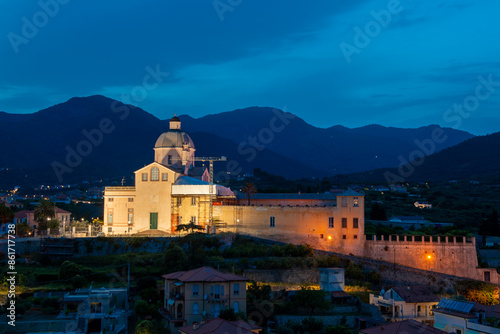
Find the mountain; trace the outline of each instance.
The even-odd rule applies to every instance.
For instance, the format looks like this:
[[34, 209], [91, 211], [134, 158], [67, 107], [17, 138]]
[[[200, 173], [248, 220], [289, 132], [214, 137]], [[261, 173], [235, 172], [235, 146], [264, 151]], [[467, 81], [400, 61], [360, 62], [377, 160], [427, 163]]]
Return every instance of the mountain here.
[[400, 165], [399, 156], [408, 156], [413, 150], [418, 149], [417, 143], [432, 138], [433, 131], [443, 130], [444, 141], [435, 145], [435, 152], [454, 145], [474, 136], [469, 133], [449, 128], [440, 128], [437, 124], [414, 129], [404, 129], [371, 125], [359, 128], [350, 129], [342, 126], [335, 126], [325, 129], [312, 126], [297, 116], [273, 108], [252, 107], [193, 119], [188, 116], [179, 116], [187, 132], [205, 131], [231, 140], [240, 144], [240, 152], [245, 152], [252, 147], [251, 142], [258, 148], [264, 146], [268, 149], [323, 171], [323, 175], [360, 172], [377, 168], [396, 166]]
[[500, 175], [500, 132], [493, 134], [471, 138], [455, 146], [447, 148], [441, 151], [428, 156], [422, 161], [412, 161], [397, 168], [376, 169], [371, 171], [337, 177], [348, 182], [366, 182], [370, 181], [375, 182], [385, 182], [393, 180], [401, 182], [403, 181], [418, 181], [418, 182], [431, 180], [437, 182], [465, 179], [482, 179], [490, 177], [498, 178]]
[[[0, 159], [0, 168], [10, 168], [0, 172], [0, 185], [12, 185], [66, 183], [97, 179], [131, 177], [133, 171], [153, 161], [153, 146], [159, 135], [168, 129], [168, 120], [160, 120], [140, 108], [124, 104], [103, 96], [77, 97], [32, 114], [20, 115], [0, 112], [0, 139], [3, 144]], [[312, 126], [294, 115], [272, 108], [252, 107], [194, 119], [185, 115], [181, 116], [182, 128], [189, 133], [195, 142], [197, 156], [228, 156], [229, 162], [215, 164], [219, 176], [249, 172], [256, 168], [288, 178], [316, 177], [369, 170], [380, 167], [390, 167], [399, 165], [398, 156], [407, 156], [416, 148], [415, 139], [424, 140], [430, 137], [433, 131], [442, 129], [435, 125], [416, 129], [388, 128], [374, 125], [353, 129], [337, 126], [323, 129]], [[443, 127], [442, 132], [447, 136], [446, 142], [436, 145], [436, 151], [452, 146], [472, 137], [469, 133]]]

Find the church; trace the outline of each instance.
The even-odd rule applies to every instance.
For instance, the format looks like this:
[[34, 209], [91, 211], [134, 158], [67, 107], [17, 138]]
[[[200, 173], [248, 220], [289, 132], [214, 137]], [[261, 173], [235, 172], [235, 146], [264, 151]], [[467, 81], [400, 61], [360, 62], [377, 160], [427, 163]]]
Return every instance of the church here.
[[180, 119], [175, 116], [170, 121], [169, 130], [159, 136], [154, 147], [154, 162], [135, 171], [135, 187], [106, 187], [104, 197], [104, 225], [103, 232], [107, 235], [178, 235], [177, 225], [193, 222], [206, 232], [213, 233], [226, 231], [297, 243], [321, 244], [321, 248], [327, 250], [340, 247], [347, 249], [358, 247], [364, 235], [364, 196], [351, 190], [340, 194], [255, 194], [252, 202], [248, 203], [239, 193], [218, 184], [209, 184], [210, 176], [206, 167], [195, 167], [195, 146], [189, 135], [181, 129]]

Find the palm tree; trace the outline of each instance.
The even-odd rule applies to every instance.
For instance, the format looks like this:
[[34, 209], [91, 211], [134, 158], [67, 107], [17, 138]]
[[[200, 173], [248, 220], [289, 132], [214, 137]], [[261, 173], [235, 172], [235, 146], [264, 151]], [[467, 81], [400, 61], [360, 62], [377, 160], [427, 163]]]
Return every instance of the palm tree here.
[[251, 194], [257, 193], [257, 190], [254, 184], [249, 182], [248, 182], [244, 188], [243, 187], [242, 192], [247, 194], [248, 204], [250, 206]]
[[[46, 230], [49, 226], [49, 222], [55, 218], [56, 214], [55, 205], [49, 200], [41, 200], [38, 204], [35, 209], [34, 215], [35, 221], [39, 222], [39, 230]], [[50, 223], [51, 227], [55, 224], [51, 224]]]

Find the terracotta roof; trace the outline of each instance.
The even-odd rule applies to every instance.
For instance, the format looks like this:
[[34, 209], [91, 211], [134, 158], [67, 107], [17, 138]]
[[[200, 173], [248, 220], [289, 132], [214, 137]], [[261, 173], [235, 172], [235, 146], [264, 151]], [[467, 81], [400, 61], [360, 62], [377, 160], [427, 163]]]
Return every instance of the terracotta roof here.
[[[33, 213], [36, 211], [34, 210], [22, 210], [15, 213], [15, 218], [25, 218], [28, 214]], [[56, 213], [69, 214], [71, 214], [71, 212], [65, 210], [60, 208], [56, 207]]]
[[27, 215], [32, 212], [34, 211], [26, 210], [22, 210], [15, 213], [15, 218], [19, 219], [20, 218], [27, 218]]
[[205, 323], [201, 325], [196, 329], [193, 329], [193, 325], [189, 325], [177, 329], [182, 333], [189, 334], [208, 334], [213, 333], [236, 334], [255, 334], [252, 330], [260, 330], [261, 328], [257, 326], [252, 325], [243, 321], [228, 321], [220, 318], [216, 318]]
[[443, 334], [448, 333], [428, 325], [418, 322], [414, 320], [405, 320], [403, 321], [389, 324], [371, 328], [360, 330], [360, 333], [371, 334]]
[[391, 289], [396, 292], [406, 303], [412, 303], [433, 302], [439, 302], [440, 300], [428, 287], [424, 286], [398, 286]]
[[178, 280], [182, 282], [211, 282], [234, 281], [246, 281], [247, 279], [243, 277], [234, 274], [228, 273], [223, 273], [210, 267], [203, 267], [188, 271], [181, 271], [168, 274], [162, 276], [163, 278], [171, 280]]

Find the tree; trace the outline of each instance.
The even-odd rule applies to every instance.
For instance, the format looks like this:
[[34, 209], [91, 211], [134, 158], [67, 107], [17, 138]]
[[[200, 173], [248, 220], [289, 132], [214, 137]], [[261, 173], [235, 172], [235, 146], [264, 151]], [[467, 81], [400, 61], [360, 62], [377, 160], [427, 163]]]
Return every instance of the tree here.
[[164, 267], [167, 272], [173, 272], [183, 270], [187, 267], [188, 262], [188, 258], [182, 249], [174, 243], [170, 243], [168, 247], [163, 256], [164, 262]]
[[492, 284], [489, 284], [485, 282], [469, 280], [463, 280], [455, 283], [455, 288], [458, 293], [462, 295], [470, 301], [474, 301], [484, 305], [495, 305], [499, 303], [499, 288]]
[[387, 221], [387, 217], [386, 210], [378, 203], [374, 203], [371, 209], [371, 213], [370, 216], [371, 220], [374, 220]]
[[7, 224], [12, 222], [14, 218], [14, 213], [11, 208], [6, 207], [4, 204], [0, 204], [0, 225], [5, 224]]
[[326, 310], [331, 309], [331, 302], [327, 299], [328, 293], [322, 290], [316, 290], [306, 286], [302, 286], [301, 290], [297, 291], [293, 301], [296, 307], [303, 307], [309, 309], [309, 313], [312, 314], [315, 309]]
[[163, 324], [156, 321], [148, 320], [144, 320], [140, 322], [139, 322], [135, 329], [135, 333], [138, 334], [170, 334], [170, 330], [163, 325]]
[[333, 326], [328, 326], [325, 331], [326, 334], [351, 334], [352, 332], [348, 327], [341, 325], [337, 325]]
[[203, 226], [197, 224], [193, 221], [191, 221], [187, 224], [180, 224], [176, 227], [176, 231], [180, 232], [183, 231], [190, 233], [193, 233], [196, 229], [196, 231], [200, 231], [204, 229]]
[[317, 333], [321, 332], [324, 326], [323, 322], [319, 319], [311, 317], [308, 317], [302, 320], [302, 330], [307, 333]]
[[243, 193], [247, 194], [248, 204], [249, 205], [250, 205], [251, 197], [252, 194], [257, 193], [257, 190], [254, 184], [249, 182], [248, 182], [244, 188], [242, 190]]
[[252, 301], [255, 300], [270, 300], [271, 296], [271, 292], [272, 290], [270, 285], [266, 284], [259, 284], [255, 281], [251, 281], [251, 282], [247, 289], [247, 299]]
[[[55, 205], [51, 201], [47, 200], [41, 200], [38, 204], [35, 209], [34, 215], [35, 221], [39, 222], [38, 229], [41, 230], [45, 230], [50, 227], [51, 229], [59, 227], [59, 222], [54, 219], [56, 214]], [[54, 220], [54, 222], [50, 221]]]
[[16, 224], [17, 236], [22, 237], [23, 237], [29, 234], [30, 230], [30, 228], [26, 222], [24, 222], [22, 223]]

